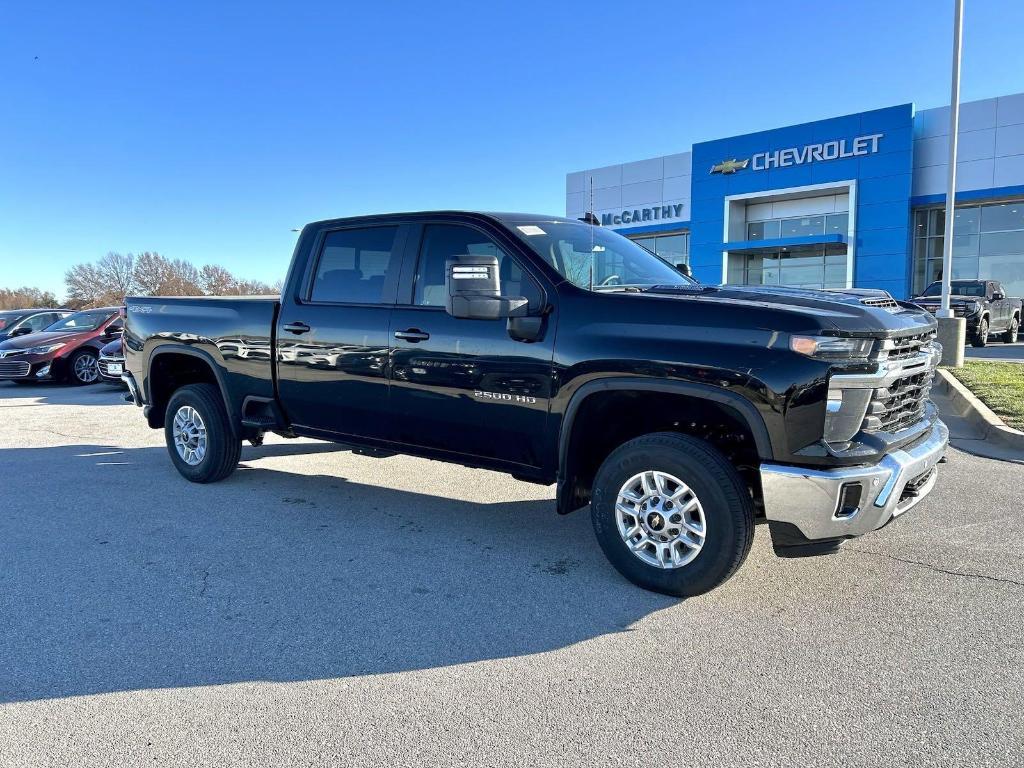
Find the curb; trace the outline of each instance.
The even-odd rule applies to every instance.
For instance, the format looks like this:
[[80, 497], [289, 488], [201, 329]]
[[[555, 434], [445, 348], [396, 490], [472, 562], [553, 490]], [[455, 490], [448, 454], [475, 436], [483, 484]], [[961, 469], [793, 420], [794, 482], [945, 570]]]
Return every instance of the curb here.
[[937, 372], [939, 378], [937, 389], [948, 397], [954, 409], [955, 414], [965, 419], [982, 434], [982, 439], [1019, 451], [1024, 451], [1024, 433], [1006, 426], [999, 417], [949, 371], [939, 368]]

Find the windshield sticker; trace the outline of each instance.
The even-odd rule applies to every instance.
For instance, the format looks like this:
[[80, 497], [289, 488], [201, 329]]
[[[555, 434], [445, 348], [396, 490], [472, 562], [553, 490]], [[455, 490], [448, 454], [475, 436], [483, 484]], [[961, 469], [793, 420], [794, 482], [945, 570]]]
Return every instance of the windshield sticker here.
[[517, 226], [517, 228], [524, 234], [528, 236], [546, 235], [545, 231], [539, 227], [534, 225]]

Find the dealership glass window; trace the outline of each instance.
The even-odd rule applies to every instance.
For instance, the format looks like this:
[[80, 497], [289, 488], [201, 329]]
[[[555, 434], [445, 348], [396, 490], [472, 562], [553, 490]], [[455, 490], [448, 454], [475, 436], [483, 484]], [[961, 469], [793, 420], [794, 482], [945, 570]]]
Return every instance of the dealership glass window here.
[[[952, 279], [993, 279], [1001, 281], [1010, 295], [1024, 295], [1024, 201], [958, 207], [954, 213], [953, 260]], [[914, 214], [914, 252], [913, 291], [918, 294], [930, 283], [941, 279], [945, 216], [944, 208], [918, 209]]]
[[759, 285], [780, 285], [809, 288], [844, 288], [847, 284], [847, 257], [845, 246], [833, 246], [815, 245], [755, 254], [730, 254], [728, 265], [728, 282], [734, 284]]
[[781, 221], [777, 219], [771, 220], [751, 222], [747, 224], [747, 240], [762, 240], [775, 239], [780, 237], [781, 225]]
[[781, 237], [800, 237], [817, 235], [824, 233], [825, 222], [823, 214], [818, 216], [813, 216], [785, 219], [782, 220]]
[[768, 240], [783, 237], [801, 237], [828, 234], [847, 234], [849, 224], [849, 216], [847, 212], [832, 214], [773, 219], [747, 222], [747, 240]]
[[652, 252], [673, 266], [684, 263], [689, 264], [689, 244], [690, 236], [689, 232], [681, 232], [654, 236], [646, 235], [634, 236], [630, 238], [648, 250]]

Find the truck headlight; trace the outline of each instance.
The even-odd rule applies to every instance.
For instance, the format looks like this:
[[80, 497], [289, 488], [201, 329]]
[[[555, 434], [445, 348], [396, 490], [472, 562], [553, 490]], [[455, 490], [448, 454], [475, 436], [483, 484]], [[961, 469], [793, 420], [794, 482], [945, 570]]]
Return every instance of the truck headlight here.
[[818, 359], [829, 360], [849, 360], [866, 359], [872, 351], [874, 340], [869, 338], [848, 338], [825, 336], [812, 336], [792, 335], [790, 339], [790, 349], [801, 354]]
[[25, 351], [27, 354], [38, 355], [48, 354], [56, 351], [66, 345], [65, 343], [55, 343], [57, 344], [44, 345], [31, 348]]
[[966, 315], [974, 315], [981, 311], [981, 304], [977, 302], [970, 302], [965, 305], [964, 309]]

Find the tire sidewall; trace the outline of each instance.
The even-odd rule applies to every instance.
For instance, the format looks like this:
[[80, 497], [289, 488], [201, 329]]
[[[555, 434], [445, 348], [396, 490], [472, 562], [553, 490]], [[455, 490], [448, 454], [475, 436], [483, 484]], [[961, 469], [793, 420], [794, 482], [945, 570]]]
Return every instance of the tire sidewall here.
[[[596, 476], [592, 496], [592, 520], [599, 543], [611, 563], [627, 578], [645, 588], [679, 596], [696, 595], [711, 589], [724, 579], [746, 534], [742, 517], [746, 510], [734, 508], [723, 485], [700, 459], [675, 447], [660, 445], [631, 446], [627, 444], [610, 455]], [[647, 564], [634, 555], [619, 533], [615, 513], [618, 492], [626, 480], [642, 471], [659, 470], [673, 475], [690, 487], [699, 500], [703, 509], [707, 530], [704, 546], [692, 562], [675, 569], [660, 569]]]
[[[224, 415], [216, 410], [217, 406], [203, 397], [190, 385], [176, 391], [169, 400], [165, 416], [165, 438], [169, 455], [179, 473], [192, 482], [205, 483], [215, 479], [220, 467], [220, 459], [231, 436], [223, 434]], [[186, 405], [196, 410], [206, 427], [207, 449], [203, 459], [196, 465], [189, 465], [179, 454], [174, 444], [173, 427], [174, 417], [178, 410]]]

